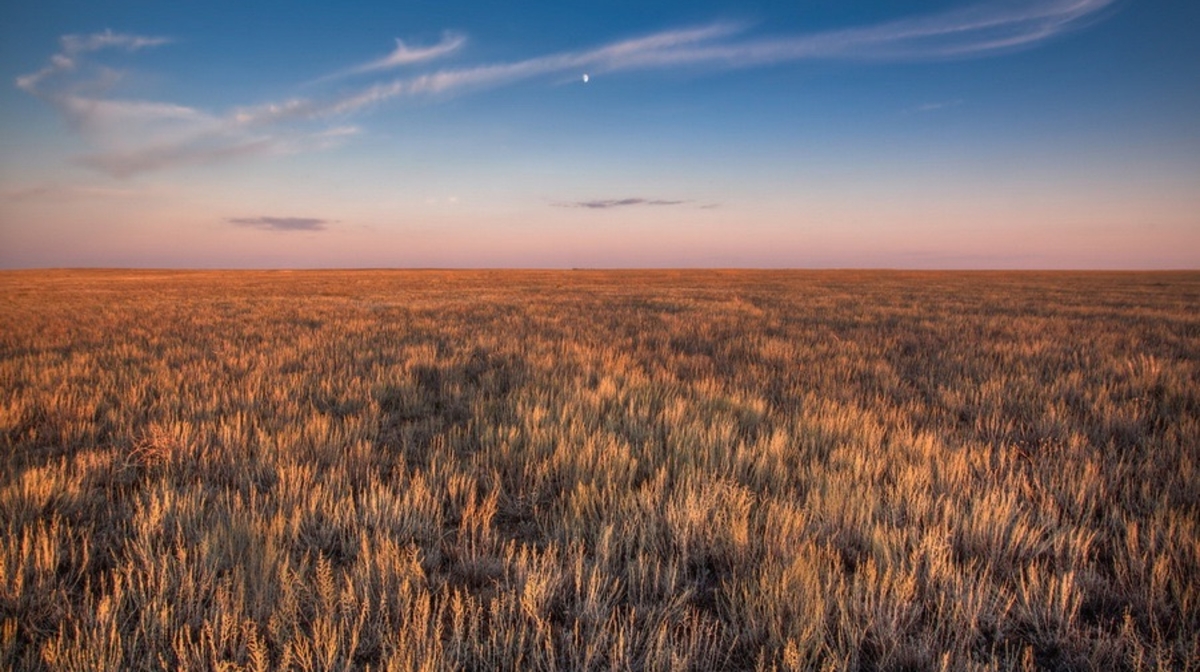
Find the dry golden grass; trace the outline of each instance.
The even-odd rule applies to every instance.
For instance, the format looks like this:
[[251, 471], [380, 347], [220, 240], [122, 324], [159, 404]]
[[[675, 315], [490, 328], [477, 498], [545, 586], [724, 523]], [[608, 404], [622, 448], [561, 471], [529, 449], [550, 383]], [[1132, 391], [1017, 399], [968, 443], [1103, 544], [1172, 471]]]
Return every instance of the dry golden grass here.
[[780, 272], [371, 272], [175, 273], [97, 271], [0, 273], [0, 527], [0, 667], [22, 670], [349, 670], [1191, 669], [1200, 664], [1200, 275]]

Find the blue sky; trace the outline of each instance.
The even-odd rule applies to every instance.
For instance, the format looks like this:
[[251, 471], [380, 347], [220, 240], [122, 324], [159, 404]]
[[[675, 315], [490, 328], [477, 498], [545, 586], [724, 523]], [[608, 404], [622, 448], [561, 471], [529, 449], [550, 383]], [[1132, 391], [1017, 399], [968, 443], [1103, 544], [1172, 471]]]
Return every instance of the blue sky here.
[[0, 267], [95, 266], [182, 267], [619, 267], [1200, 268], [1200, 10], [1200, 5], [1163, 0], [1010, 0], [898, 2], [827, 0], [780, 2], [513, 2], [263, 3], [60, 2], [6, 3], [0, 22]]

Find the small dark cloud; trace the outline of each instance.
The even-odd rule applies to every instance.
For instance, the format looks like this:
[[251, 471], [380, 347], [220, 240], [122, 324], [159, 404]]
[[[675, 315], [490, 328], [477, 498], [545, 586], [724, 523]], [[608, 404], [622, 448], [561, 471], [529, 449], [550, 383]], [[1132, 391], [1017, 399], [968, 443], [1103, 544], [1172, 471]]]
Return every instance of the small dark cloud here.
[[292, 217], [281, 217], [259, 216], [261, 217], [227, 218], [227, 222], [237, 226], [275, 231], [324, 231], [329, 220], [314, 218]]
[[643, 205], [648, 206], [671, 206], [684, 204], [688, 201], [681, 200], [649, 199], [641, 198], [626, 198], [622, 199], [608, 199], [554, 203], [559, 207], [565, 207], [595, 209], [606, 209], [619, 207]]

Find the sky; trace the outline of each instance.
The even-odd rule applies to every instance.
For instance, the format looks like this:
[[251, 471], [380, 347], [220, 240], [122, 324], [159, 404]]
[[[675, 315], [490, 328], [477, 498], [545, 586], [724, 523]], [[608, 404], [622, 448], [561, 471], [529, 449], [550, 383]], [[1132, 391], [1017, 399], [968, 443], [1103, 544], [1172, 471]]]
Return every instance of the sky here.
[[634, 267], [1200, 269], [1200, 3], [1171, 0], [729, 0], [574, 2], [439, 0], [371, 2], [203, 2], [41, 0], [0, 5], [0, 268], [89, 267], [221, 268], [486, 267]]

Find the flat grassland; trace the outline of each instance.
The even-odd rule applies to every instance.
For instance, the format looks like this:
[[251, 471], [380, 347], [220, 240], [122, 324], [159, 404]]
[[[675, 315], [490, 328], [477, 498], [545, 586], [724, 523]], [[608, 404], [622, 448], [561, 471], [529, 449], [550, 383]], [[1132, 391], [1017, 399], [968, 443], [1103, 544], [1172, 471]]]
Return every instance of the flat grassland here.
[[22, 670], [861, 669], [1198, 669], [1200, 655], [1200, 274], [789, 272], [62, 272], [0, 272], [0, 667]]

